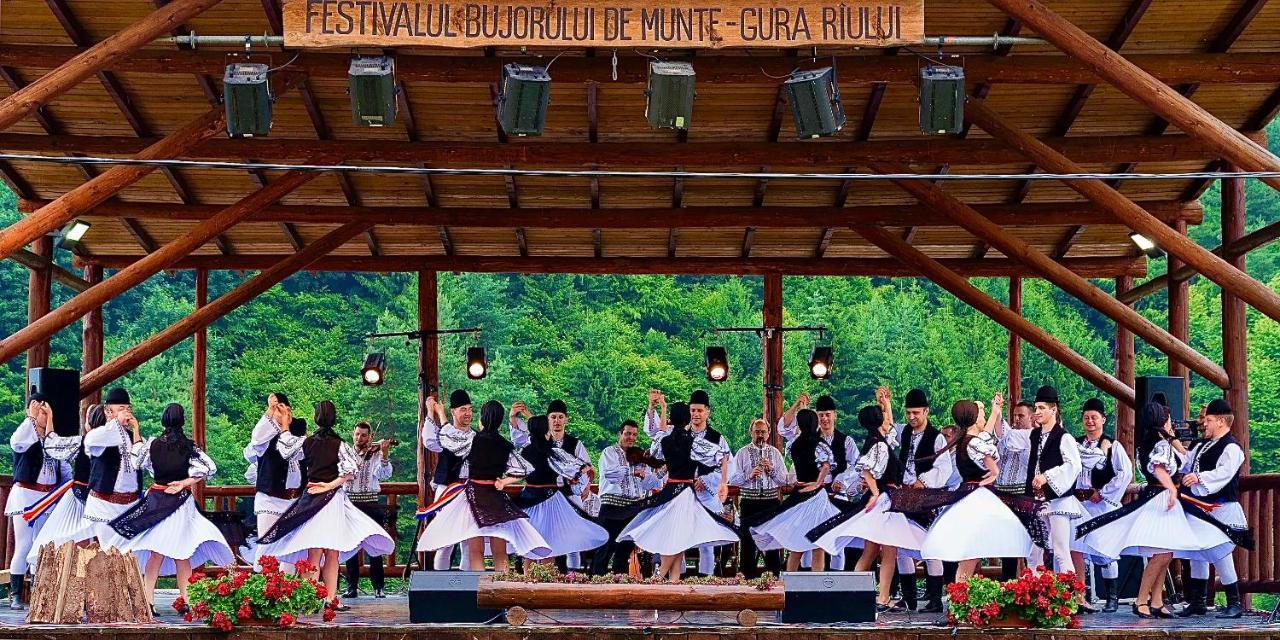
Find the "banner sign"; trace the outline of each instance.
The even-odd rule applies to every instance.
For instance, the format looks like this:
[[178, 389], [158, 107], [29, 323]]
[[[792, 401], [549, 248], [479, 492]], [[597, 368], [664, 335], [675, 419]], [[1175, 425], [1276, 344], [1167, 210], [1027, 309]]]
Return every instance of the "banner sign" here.
[[886, 47], [923, 42], [924, 35], [924, 0], [766, 1], [714, 5], [656, 0], [561, 0], [493, 3], [414, 0], [286, 0], [283, 15], [286, 47], [425, 46], [465, 48], [495, 46], [687, 48], [851, 46]]

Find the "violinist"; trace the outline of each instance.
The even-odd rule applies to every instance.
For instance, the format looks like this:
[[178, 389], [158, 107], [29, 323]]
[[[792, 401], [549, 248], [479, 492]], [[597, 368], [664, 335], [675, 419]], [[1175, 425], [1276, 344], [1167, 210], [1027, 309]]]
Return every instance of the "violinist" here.
[[[787, 472], [782, 454], [777, 448], [767, 443], [770, 428], [765, 420], [758, 418], [751, 423], [750, 431], [752, 442], [738, 451], [734, 461], [730, 484], [739, 487], [739, 513], [743, 522], [748, 521], [754, 515], [777, 507], [780, 500], [780, 489], [786, 482]], [[745, 577], [754, 578], [759, 576], [758, 556], [759, 551], [749, 531], [745, 526], [740, 532], [740, 569]], [[764, 552], [766, 571], [779, 575], [781, 568], [781, 550], [775, 549]]]
[[603, 450], [599, 457], [600, 479], [599, 490], [601, 502], [599, 521], [609, 534], [608, 541], [595, 550], [590, 571], [595, 575], [610, 573], [627, 574], [629, 560], [635, 545], [631, 542], [618, 542], [617, 537], [630, 521], [628, 508], [662, 486], [662, 477], [659, 471], [664, 462], [652, 458], [644, 449], [637, 446], [638, 426], [634, 420], [625, 420], [618, 429], [618, 443]]
[[[379, 502], [380, 482], [388, 480], [392, 474], [392, 466], [389, 456], [389, 448], [397, 443], [390, 438], [372, 442], [372, 430], [369, 422], [361, 421], [353, 428], [352, 437], [358, 465], [353, 476], [346, 486], [347, 493], [353, 505], [384, 527], [386, 522], [386, 507]], [[347, 588], [344, 598], [357, 598], [362, 554], [356, 553], [346, 561], [347, 579]], [[369, 557], [371, 583], [375, 598], [385, 598], [384, 585], [383, 557]]]

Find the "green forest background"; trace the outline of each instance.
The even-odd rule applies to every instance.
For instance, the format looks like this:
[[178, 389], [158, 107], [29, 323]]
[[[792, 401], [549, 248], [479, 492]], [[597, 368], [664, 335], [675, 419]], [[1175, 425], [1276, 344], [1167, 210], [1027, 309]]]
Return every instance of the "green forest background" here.
[[[704, 380], [702, 352], [716, 326], [755, 326], [761, 322], [762, 282], [754, 277], [597, 276], [440, 273], [439, 310], [441, 327], [481, 327], [491, 366], [486, 380], [466, 381], [462, 356], [472, 337], [442, 337], [440, 375], [446, 388], [465, 387], [475, 400], [526, 401], [536, 410], [555, 397], [567, 400], [571, 428], [596, 452], [613, 440], [613, 428], [626, 418], [640, 419], [650, 386], [681, 398], [697, 387], [710, 390], [713, 423], [737, 446], [745, 443], [749, 421], [761, 413], [761, 353], [754, 334], [726, 334], [716, 339], [730, 350], [731, 378], [715, 385]], [[212, 325], [209, 332], [208, 449], [220, 468], [213, 484], [243, 484], [241, 450], [271, 391], [288, 392], [298, 415], [310, 418], [314, 402], [329, 398], [338, 406], [340, 430], [363, 418], [378, 424], [378, 437], [393, 433], [406, 444], [394, 449], [395, 480], [413, 481], [416, 416], [416, 347], [397, 339], [365, 340], [368, 332], [410, 330], [416, 328], [416, 277], [411, 274], [299, 274]], [[812, 381], [805, 366], [813, 338], [796, 332], [785, 337], [785, 398], [788, 403], [800, 392], [832, 394], [842, 413], [841, 426], [854, 433], [853, 415], [882, 383], [890, 385], [898, 398], [913, 385], [929, 390], [937, 422], [954, 399], [988, 397], [1006, 386], [1007, 335], [1004, 329], [925, 280], [854, 277], [792, 277], [784, 279], [785, 325], [826, 325], [836, 361], [830, 380]], [[105, 305], [106, 358], [112, 357], [193, 311], [194, 274], [185, 272], [156, 276]], [[1251, 310], [1249, 320], [1250, 418], [1253, 472], [1280, 471], [1280, 326]], [[1074, 298], [1038, 279], [1024, 282], [1024, 315], [1106, 370], [1114, 370], [1114, 324]], [[123, 378], [145, 432], [159, 433], [159, 413], [168, 401], [191, 407], [192, 342], [187, 340]], [[1045, 383], [1056, 385], [1063, 397], [1068, 424], [1079, 434], [1078, 415], [1083, 400], [1101, 393], [1024, 342], [1024, 394]], [[1202, 277], [1190, 285], [1190, 336], [1192, 347], [1221, 363], [1220, 288]], [[9, 335], [26, 324], [27, 269], [11, 261], [0, 262], [0, 290], [9, 292], [0, 308], [0, 335]], [[21, 357], [0, 366], [0, 419], [6, 436], [22, 420], [23, 364]], [[1248, 186], [1248, 231], [1280, 217], [1280, 194], [1253, 180]], [[1191, 237], [1206, 248], [1218, 245], [1220, 234], [1218, 186], [1204, 194], [1205, 222], [1190, 229]], [[79, 322], [53, 337], [51, 366], [80, 368]], [[1248, 271], [1274, 289], [1280, 287], [1280, 248], [1273, 244], [1249, 256]], [[362, 387], [358, 374], [365, 352], [385, 350], [389, 363], [386, 386]], [[1138, 340], [1137, 374], [1164, 374], [1165, 356]], [[1142, 300], [1138, 310], [1158, 325], [1166, 325], [1166, 297], [1162, 292]], [[210, 273], [211, 299], [237, 285], [251, 274], [222, 271]], [[1220, 396], [1212, 384], [1192, 375], [1192, 405]], [[0, 226], [18, 220], [12, 193], [0, 192]], [[1002, 301], [1007, 299], [1007, 280], [975, 279], [974, 284]], [[6, 437], [0, 445], [0, 471], [11, 465]], [[54, 306], [68, 299], [69, 291], [54, 284]], [[1163, 259], [1149, 262], [1152, 274], [1165, 270]], [[1114, 282], [1100, 279], [1096, 284], [1110, 292]], [[68, 252], [59, 251], [58, 262], [70, 265]], [[1280, 128], [1272, 125], [1269, 138], [1275, 141]]]

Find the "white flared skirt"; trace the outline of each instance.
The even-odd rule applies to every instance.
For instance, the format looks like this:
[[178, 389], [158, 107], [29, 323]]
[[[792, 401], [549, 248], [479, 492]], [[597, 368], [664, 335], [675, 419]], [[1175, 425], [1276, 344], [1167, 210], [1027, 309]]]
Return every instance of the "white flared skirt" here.
[[87, 497], [84, 509], [84, 517], [88, 522], [90, 537], [96, 537], [103, 550], [116, 546], [117, 540], [122, 539], [111, 527], [109, 523], [134, 506], [138, 501], [125, 504], [117, 504], [99, 499], [91, 494]]
[[381, 526], [353, 505], [347, 496], [345, 488], [339, 488], [336, 495], [320, 510], [303, 524], [274, 542], [266, 544], [260, 543], [256, 550], [257, 557], [273, 556], [282, 562], [290, 563], [307, 558], [310, 549], [338, 550], [340, 561], [344, 561], [363, 550], [367, 556], [382, 556], [393, 552], [396, 544]]
[[531, 555], [527, 557], [535, 560], [563, 555], [570, 553], [595, 549], [608, 541], [608, 533], [603, 527], [585, 518], [574, 508], [563, 494], [557, 491], [550, 498], [523, 510], [527, 515], [529, 522], [548, 544], [551, 550], [546, 556]]
[[60, 545], [66, 542], [80, 542], [95, 536], [92, 522], [84, 518], [85, 504], [73, 495], [73, 491], [67, 491], [59, 499], [47, 515], [41, 518], [43, 524], [36, 535], [30, 552], [27, 559], [32, 568], [36, 566], [40, 548], [49, 543]]
[[1235, 546], [1224, 533], [1213, 525], [1186, 514], [1180, 500], [1175, 499], [1172, 509], [1167, 507], [1167, 491], [1156, 495], [1136, 510], [1115, 521], [1096, 529], [1079, 541], [1083, 553], [1114, 561], [1122, 555], [1149, 557], [1161, 553], [1172, 552], [1176, 558], [1214, 562], [1231, 553]]
[[198, 511], [193, 497], [189, 497], [174, 513], [131, 539], [116, 534], [111, 543], [122, 552], [133, 552], [139, 561], [140, 567], [145, 568], [151, 553], [165, 556], [158, 576], [176, 575], [175, 560], [189, 560], [193, 570], [209, 562], [219, 566], [228, 566], [234, 563], [234, 555], [219, 529]]
[[662, 555], [674, 555], [695, 547], [706, 545], [716, 546], [738, 542], [739, 538], [734, 530], [712, 516], [697, 498], [692, 488], [681, 491], [672, 499], [664, 504], [641, 511], [619, 534], [618, 541], [632, 541], [643, 550]]
[[882, 545], [896, 547], [901, 554], [920, 560], [920, 551], [927, 531], [904, 514], [890, 511], [891, 501], [888, 493], [880, 493], [875, 504], [870, 511], [862, 511], [829, 531], [814, 543], [829, 554], [835, 554], [848, 547], [864, 548], [867, 541]]
[[920, 550], [922, 558], [954, 562], [989, 557], [1026, 557], [1032, 550], [1032, 541], [1025, 527], [995, 493], [984, 487], [974, 491], [942, 512], [927, 531]]
[[416, 547], [417, 551], [432, 551], [458, 544], [477, 537], [497, 537], [509, 543], [509, 550], [523, 557], [540, 559], [553, 556], [552, 547], [527, 518], [520, 518], [482, 528], [475, 519], [464, 491], [443, 507], [425, 527]]
[[4, 508], [4, 515], [8, 517], [22, 515], [26, 508], [42, 500], [49, 492], [34, 490], [15, 485], [11, 487]]
[[795, 552], [803, 552], [818, 548], [817, 544], [808, 540], [806, 534], [815, 527], [840, 513], [825, 490], [819, 490], [802, 502], [761, 524], [750, 528], [751, 535], [760, 550], [784, 549]]
[[1118, 508], [1105, 501], [1095, 502], [1085, 500], [1080, 502], [1088, 517], [1073, 521], [1073, 528], [1070, 547], [1072, 551], [1084, 554], [1086, 561], [1092, 564], [1099, 565], [1107, 564], [1114, 560], [1094, 553], [1087, 545], [1083, 538], [1076, 538], [1074, 529], [1092, 519], [1113, 511]]

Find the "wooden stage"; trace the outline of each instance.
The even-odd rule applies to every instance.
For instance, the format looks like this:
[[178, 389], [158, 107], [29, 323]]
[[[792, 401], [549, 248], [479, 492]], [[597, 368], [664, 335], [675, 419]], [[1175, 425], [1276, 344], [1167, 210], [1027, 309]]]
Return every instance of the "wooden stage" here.
[[[684, 614], [669, 611], [569, 610], [532, 611], [526, 626], [450, 624], [408, 624], [408, 599], [401, 595], [379, 600], [366, 596], [350, 601], [351, 610], [340, 614], [336, 623], [322, 624], [317, 616], [304, 619], [302, 625], [288, 631], [271, 628], [252, 628], [231, 634], [236, 636], [274, 639], [354, 640], [358, 637], [382, 640], [537, 640], [565, 634], [564, 627], [572, 627], [575, 638], [589, 633], [593, 640], [620, 640], [626, 638], [662, 638], [672, 640], [821, 640], [943, 640], [953, 637], [953, 629], [933, 625], [935, 614], [886, 614], [875, 624], [806, 626], [771, 623], [771, 614], [762, 612], [760, 625], [750, 628], [735, 625], [731, 612], [697, 612]], [[1092, 637], [1121, 634], [1129, 639], [1186, 638], [1201, 640], [1223, 640], [1241, 638], [1280, 639], [1280, 624], [1265, 625], [1266, 615], [1257, 611], [1237, 620], [1197, 619], [1141, 620], [1129, 614], [1123, 613], [1082, 616], [1082, 629], [1035, 633], [1036, 640], [1067, 636]], [[46, 640], [109, 636], [140, 640], [178, 639], [196, 634], [223, 635], [201, 625], [183, 622], [169, 606], [177, 591], [162, 592], [159, 599], [164, 606], [156, 624], [140, 626], [130, 625], [76, 626], [24, 625], [22, 613], [0, 608], [0, 639], [27, 638]], [[961, 628], [959, 635], [996, 635], [1028, 637], [1026, 630], [990, 630], [979, 632]]]

